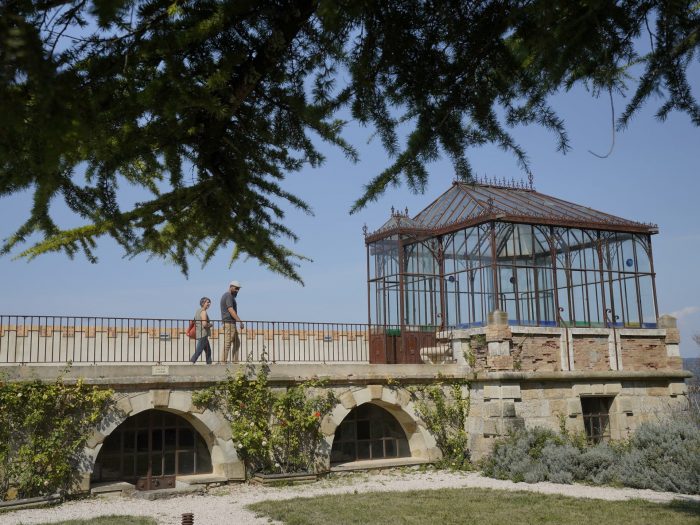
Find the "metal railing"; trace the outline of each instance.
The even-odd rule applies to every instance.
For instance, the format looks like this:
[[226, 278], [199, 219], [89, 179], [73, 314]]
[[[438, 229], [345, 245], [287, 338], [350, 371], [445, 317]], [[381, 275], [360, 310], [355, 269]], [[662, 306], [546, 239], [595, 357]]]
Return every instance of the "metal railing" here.
[[[188, 338], [186, 332], [191, 321], [180, 319], [159, 319], [47, 316], [0, 315], [0, 365], [17, 364], [59, 364], [64, 363], [87, 364], [187, 363], [195, 351], [196, 340]], [[258, 362], [265, 358], [268, 362], [290, 363], [369, 363], [369, 334], [378, 331], [385, 332], [389, 327], [362, 324], [338, 323], [244, 321], [244, 329], [237, 328], [241, 344], [236, 360]], [[214, 320], [209, 339], [215, 364], [223, 359], [224, 331], [222, 322]]]

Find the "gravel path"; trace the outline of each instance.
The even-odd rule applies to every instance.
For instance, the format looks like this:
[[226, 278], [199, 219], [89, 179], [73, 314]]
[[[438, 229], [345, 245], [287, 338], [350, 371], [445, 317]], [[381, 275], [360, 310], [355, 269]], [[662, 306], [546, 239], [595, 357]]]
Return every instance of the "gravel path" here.
[[562, 485], [544, 482], [535, 484], [517, 483], [483, 477], [477, 473], [468, 473], [437, 471], [393, 470], [379, 473], [358, 473], [333, 476], [312, 484], [287, 487], [263, 487], [255, 485], [242, 484], [216, 488], [206, 495], [191, 495], [153, 501], [138, 500], [116, 496], [93, 498], [70, 502], [51, 508], [22, 510], [0, 515], [0, 521], [5, 525], [43, 523], [113, 514], [150, 516], [156, 519], [160, 525], [180, 525], [183, 512], [194, 512], [195, 524], [219, 525], [242, 524], [270, 524], [268, 518], [258, 518], [243, 507], [254, 502], [333, 494], [471, 487], [510, 490], [519, 490], [584, 498], [611, 500], [641, 499], [654, 502], [668, 502], [676, 498], [700, 502], [700, 497], [625, 488], [597, 487], [578, 485]]

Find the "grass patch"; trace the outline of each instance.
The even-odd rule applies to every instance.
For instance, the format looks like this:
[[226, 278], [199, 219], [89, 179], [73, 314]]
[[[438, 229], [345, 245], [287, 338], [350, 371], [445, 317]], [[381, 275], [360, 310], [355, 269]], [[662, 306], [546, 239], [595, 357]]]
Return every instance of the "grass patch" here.
[[149, 517], [117, 515], [111, 515], [107, 516], [104, 516], [86, 519], [68, 520], [64, 521], [47, 523], [41, 525], [124, 525], [157, 525], [157, 521]]
[[325, 525], [332, 522], [336, 525], [397, 523], [422, 525], [432, 523], [462, 525], [547, 524], [614, 523], [618, 525], [697, 525], [700, 519], [700, 503], [676, 501], [670, 504], [656, 504], [639, 500], [616, 502], [582, 499], [525, 492], [515, 492], [484, 489], [447, 489], [441, 490], [337, 495], [279, 501], [260, 502], [247, 507], [261, 516], [266, 516], [289, 525]]

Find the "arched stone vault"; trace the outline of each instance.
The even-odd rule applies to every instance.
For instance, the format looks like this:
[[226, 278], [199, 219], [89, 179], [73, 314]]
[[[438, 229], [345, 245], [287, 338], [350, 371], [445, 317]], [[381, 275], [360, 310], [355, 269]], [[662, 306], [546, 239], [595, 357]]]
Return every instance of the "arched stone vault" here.
[[245, 480], [245, 470], [243, 462], [238, 458], [231, 436], [230, 424], [219, 412], [199, 409], [193, 405], [191, 391], [161, 389], [117, 395], [116, 407], [117, 416], [104, 422], [101, 427], [93, 433], [86, 445], [85, 451], [88, 462], [88, 470], [83, 473], [80, 490], [89, 490], [90, 477], [104, 440], [121, 424], [129, 418], [147, 410], [156, 409], [173, 413], [187, 420], [200, 434], [210, 450], [213, 472], [230, 480]]
[[[441, 454], [435, 443], [434, 439], [416, 414], [408, 391], [401, 388], [391, 388], [381, 385], [368, 385], [364, 387], [356, 387], [348, 389], [338, 394], [340, 402], [322, 422], [321, 429], [329, 451], [331, 450], [336, 429], [350, 412], [354, 408], [366, 403], [371, 403], [381, 407], [389, 412], [398, 421], [406, 435], [411, 453], [411, 457], [432, 460], [440, 459]], [[330, 453], [324, 459], [326, 468], [330, 468]]]

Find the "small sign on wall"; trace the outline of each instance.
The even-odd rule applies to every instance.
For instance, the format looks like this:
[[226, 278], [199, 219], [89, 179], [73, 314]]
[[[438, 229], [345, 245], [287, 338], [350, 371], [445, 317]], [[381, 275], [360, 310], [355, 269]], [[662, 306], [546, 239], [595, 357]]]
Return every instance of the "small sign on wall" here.
[[152, 366], [152, 375], [155, 376], [162, 376], [169, 375], [169, 367], [166, 365], [156, 365]]

